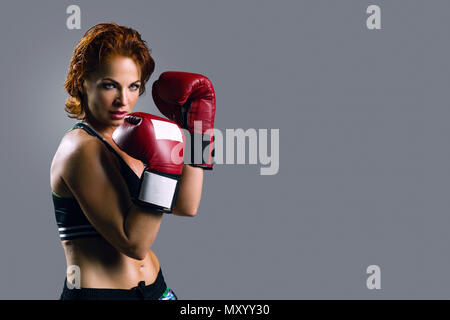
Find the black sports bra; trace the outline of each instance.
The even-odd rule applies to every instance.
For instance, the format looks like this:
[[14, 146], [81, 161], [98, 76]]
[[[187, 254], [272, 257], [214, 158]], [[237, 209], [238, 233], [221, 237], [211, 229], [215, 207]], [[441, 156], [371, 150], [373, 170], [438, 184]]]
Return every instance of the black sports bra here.
[[[85, 237], [92, 237], [101, 236], [95, 228], [91, 224], [86, 217], [76, 199], [72, 197], [68, 198], [62, 197], [52, 191], [52, 195], [54, 206], [56, 220], [61, 241], [62, 240], [68, 240]], [[85, 130], [89, 134], [98, 138], [104, 143], [106, 147], [118, 157], [120, 162], [120, 171], [129, 189], [132, 199], [136, 199], [139, 189], [140, 179], [117, 152], [103, 137], [85, 122], [77, 122], [69, 131], [77, 128]]]

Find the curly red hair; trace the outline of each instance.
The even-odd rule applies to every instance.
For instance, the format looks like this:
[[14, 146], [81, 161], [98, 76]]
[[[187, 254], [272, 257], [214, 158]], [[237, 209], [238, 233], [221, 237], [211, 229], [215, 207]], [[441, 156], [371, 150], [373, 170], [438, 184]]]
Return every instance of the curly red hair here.
[[70, 63], [66, 80], [64, 84], [64, 88], [70, 96], [65, 103], [65, 110], [70, 118], [75, 118], [80, 120], [84, 120], [86, 116], [86, 100], [81, 89], [83, 88], [82, 84], [89, 74], [97, 70], [97, 68], [109, 58], [115, 55], [119, 55], [132, 58], [141, 70], [141, 78], [142, 84], [139, 90], [139, 96], [145, 92], [145, 85], [153, 72], [155, 67], [155, 63], [151, 55], [151, 51], [136, 30], [111, 22], [109, 23], [100, 23], [90, 28], [84, 35], [75, 48]]

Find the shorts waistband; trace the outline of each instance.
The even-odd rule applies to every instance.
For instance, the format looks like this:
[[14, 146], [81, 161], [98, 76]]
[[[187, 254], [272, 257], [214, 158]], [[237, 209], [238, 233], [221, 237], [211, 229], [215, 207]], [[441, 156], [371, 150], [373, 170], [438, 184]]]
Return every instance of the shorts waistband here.
[[99, 288], [83, 288], [75, 289], [77, 288], [70, 289], [67, 285], [67, 277], [64, 281], [64, 285], [60, 300], [156, 300], [163, 295], [167, 287], [162, 272], [161, 267], [156, 279], [152, 284], [146, 285], [144, 281], [140, 281], [137, 286], [130, 289], [121, 289]]

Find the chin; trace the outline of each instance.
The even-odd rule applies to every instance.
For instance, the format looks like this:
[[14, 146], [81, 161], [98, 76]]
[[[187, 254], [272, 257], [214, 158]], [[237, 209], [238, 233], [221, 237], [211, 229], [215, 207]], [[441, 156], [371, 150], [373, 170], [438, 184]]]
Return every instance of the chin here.
[[112, 120], [110, 121], [112, 126], [119, 126], [123, 124], [124, 123], [124, 119], [119, 119], [121, 120]]

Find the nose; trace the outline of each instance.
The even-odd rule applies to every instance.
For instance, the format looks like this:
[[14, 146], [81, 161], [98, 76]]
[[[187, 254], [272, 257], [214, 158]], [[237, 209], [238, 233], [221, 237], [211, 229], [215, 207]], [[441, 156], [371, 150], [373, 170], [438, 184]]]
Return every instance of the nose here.
[[127, 93], [125, 88], [124, 90], [120, 91], [120, 95], [119, 96], [116, 100], [117, 104], [123, 105], [124, 106], [128, 104], [128, 98]]

